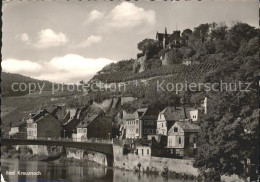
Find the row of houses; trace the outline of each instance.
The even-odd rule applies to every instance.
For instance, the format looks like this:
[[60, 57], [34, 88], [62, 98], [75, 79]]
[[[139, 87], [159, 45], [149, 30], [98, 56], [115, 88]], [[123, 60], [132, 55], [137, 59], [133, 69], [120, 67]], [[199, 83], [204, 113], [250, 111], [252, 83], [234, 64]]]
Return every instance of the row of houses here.
[[74, 108], [66, 109], [65, 112], [66, 113], [64, 117], [59, 117], [59, 110], [65, 109], [61, 107], [56, 107], [53, 110], [49, 111], [45, 109], [41, 109], [34, 113], [30, 113], [27, 117], [15, 124], [10, 126], [9, 136], [15, 138], [41, 139], [47, 139], [70, 138], [74, 138], [78, 140], [89, 138], [100, 138], [107, 139], [112, 137], [112, 117], [104, 116], [103, 114], [91, 115], [84, 115], [86, 110], [86, 106], [79, 108]]
[[[187, 153], [191, 151], [191, 149], [193, 153], [197, 148], [197, 140], [200, 129], [198, 123], [202, 115], [207, 114], [210, 101], [209, 98], [206, 97], [203, 102], [202, 107], [193, 108], [189, 107], [167, 107], [161, 111], [157, 109], [151, 108], [142, 108], [137, 110], [133, 113], [129, 113], [123, 112], [123, 138], [129, 139], [138, 140], [142, 139], [150, 141], [155, 141], [158, 143], [164, 143], [163, 146], [164, 153], [181, 156], [183, 156], [186, 149]], [[139, 145], [139, 151], [142, 151], [141, 146], [143, 145]], [[148, 148], [147, 143], [143, 149]], [[152, 150], [151, 145], [150, 143], [150, 150]], [[135, 149], [138, 151], [138, 148]]]
[[48, 111], [45, 109], [41, 109], [34, 113], [30, 113], [27, 118], [10, 127], [11, 129], [9, 133], [10, 138], [11, 137], [22, 138], [34, 139], [47, 138], [56, 138], [60, 137], [60, 133], [61, 123], [53, 113]]

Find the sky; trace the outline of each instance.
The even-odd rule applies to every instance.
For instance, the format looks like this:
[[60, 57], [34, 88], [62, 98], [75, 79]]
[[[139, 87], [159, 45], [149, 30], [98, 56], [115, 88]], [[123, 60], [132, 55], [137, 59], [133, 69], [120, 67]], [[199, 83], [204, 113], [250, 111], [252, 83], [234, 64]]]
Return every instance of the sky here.
[[92, 78], [94, 74], [108, 64], [131, 58], [136, 58], [136, 54], [138, 53], [137, 44], [145, 38], [151, 38], [155, 39], [156, 31], [163, 32], [166, 26], [168, 33], [177, 30], [192, 29], [202, 23], [223, 22], [230, 26], [233, 22], [238, 21], [244, 22], [256, 27], [258, 27], [259, 18], [258, 13], [259, 2], [256, 0], [219, 0], [202, 2], [193, 0], [189, 1], [126, 1], [78, 1], [74, 0], [68, 1], [55, 1], [51, 0], [39, 1], [34, 0], [30, 1], [15, 1], [4, 1], [2, 9], [3, 14], [2, 18], [3, 24], [2, 30], [3, 34], [2, 40], [3, 44], [2, 49], [2, 70], [6, 72], [17, 73], [38, 79], [61, 83], [76, 83], [82, 80], [87, 81]]

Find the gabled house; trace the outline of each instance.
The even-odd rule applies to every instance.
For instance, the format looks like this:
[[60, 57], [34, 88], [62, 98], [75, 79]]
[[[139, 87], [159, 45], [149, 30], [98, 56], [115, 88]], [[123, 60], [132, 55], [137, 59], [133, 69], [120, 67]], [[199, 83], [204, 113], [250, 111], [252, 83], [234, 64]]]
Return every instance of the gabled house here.
[[82, 139], [87, 138], [87, 128], [90, 123], [98, 117], [98, 115], [92, 115], [94, 116], [84, 118], [84, 120], [77, 125], [77, 136], [76, 134], [77, 141], [81, 141]]
[[176, 121], [188, 119], [190, 119], [190, 112], [189, 114], [190, 109], [189, 108], [179, 107], [172, 107], [168, 106], [162, 111], [158, 114], [157, 122], [157, 126], [156, 133], [158, 135], [167, 135], [168, 131]]
[[129, 138], [136, 138], [136, 126], [135, 117], [135, 113], [130, 114], [125, 112], [124, 110], [123, 113], [123, 119], [122, 117], [125, 126], [126, 132], [126, 136], [124, 137]]
[[80, 119], [82, 118], [83, 113], [86, 109], [87, 107], [85, 106], [80, 108], [76, 108], [68, 109], [66, 114], [63, 120], [65, 121], [62, 125], [63, 133], [63, 137], [67, 137], [71, 138], [74, 133], [75, 135], [77, 128], [78, 124], [80, 123]]
[[126, 137], [124, 138], [133, 138], [131, 139], [138, 138], [142, 138], [143, 134], [143, 123], [141, 119], [140, 119], [148, 109], [149, 108], [139, 108], [141, 109], [137, 109], [134, 113], [130, 113], [130, 114], [123, 111], [123, 116], [122, 118], [125, 128]]
[[10, 127], [9, 136], [12, 138], [26, 138], [27, 134], [27, 124], [25, 120], [22, 120], [15, 124]]
[[143, 136], [143, 123], [141, 119], [140, 119], [148, 109], [149, 108], [140, 108], [136, 110], [135, 115], [135, 119], [136, 129], [135, 138], [142, 138]]
[[156, 123], [160, 110], [155, 108], [148, 108], [143, 114], [140, 118], [140, 120], [141, 124], [142, 136], [140, 137], [148, 139], [148, 135], [155, 135], [156, 133], [156, 131], [157, 123]]
[[29, 117], [26, 122], [27, 124], [27, 138], [30, 139], [42, 139], [55, 138], [59, 138], [60, 136], [60, 123], [52, 114], [45, 110], [41, 110], [34, 114], [30, 114]]
[[77, 137], [87, 136], [87, 138], [92, 138], [111, 139], [112, 137], [112, 126], [113, 118], [111, 117], [100, 115], [95, 115], [88, 117], [88, 116], [84, 118], [85, 119], [81, 122], [79, 124], [77, 127]]
[[188, 152], [196, 148], [196, 145], [198, 134], [200, 130], [199, 126], [196, 124], [192, 123], [189, 121], [177, 121], [170, 129], [168, 133], [167, 148], [170, 149], [171, 154], [179, 156], [184, 156], [185, 154], [185, 150], [186, 148]]

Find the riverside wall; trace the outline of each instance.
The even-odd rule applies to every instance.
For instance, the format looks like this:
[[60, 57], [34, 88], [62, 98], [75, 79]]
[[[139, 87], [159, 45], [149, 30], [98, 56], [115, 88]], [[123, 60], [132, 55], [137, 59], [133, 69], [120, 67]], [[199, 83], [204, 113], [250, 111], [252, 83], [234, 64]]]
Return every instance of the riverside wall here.
[[99, 164], [104, 166], [108, 166], [108, 163], [106, 155], [104, 154], [92, 151], [85, 150], [81, 150], [73, 148], [66, 148], [66, 157], [69, 158], [80, 159], [84, 159], [95, 162]]
[[189, 159], [179, 159], [167, 158], [148, 156], [149, 157], [140, 156], [130, 153], [126, 155], [123, 154], [123, 143], [120, 141], [114, 141], [113, 145], [114, 159], [114, 167], [118, 167], [119, 168], [134, 171], [149, 172], [164, 173], [166, 169], [170, 172], [174, 172], [176, 173], [196, 176], [200, 175], [198, 169], [193, 167], [193, 160]]

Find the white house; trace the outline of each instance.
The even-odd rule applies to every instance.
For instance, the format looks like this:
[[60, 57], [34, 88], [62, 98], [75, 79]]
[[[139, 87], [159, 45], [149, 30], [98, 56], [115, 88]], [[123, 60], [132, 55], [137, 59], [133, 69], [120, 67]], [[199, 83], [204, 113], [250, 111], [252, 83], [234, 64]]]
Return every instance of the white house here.
[[[98, 115], [94, 115], [90, 117], [87, 117], [81, 122], [77, 125], [77, 129], [76, 140], [79, 141], [83, 140], [87, 138], [87, 128], [90, 123], [98, 117]], [[74, 139], [75, 141], [75, 138]]]
[[130, 114], [125, 112], [124, 110], [123, 112], [123, 120], [126, 130], [126, 138], [133, 138], [131, 139], [135, 138], [136, 127], [135, 120], [135, 113], [130, 113]]
[[170, 149], [174, 149], [176, 154], [183, 155], [184, 149], [185, 148], [190, 148], [188, 147], [196, 148], [196, 145], [198, 134], [200, 130], [199, 126], [196, 124], [192, 123], [189, 121], [178, 121], [172, 126], [168, 133], [167, 148]]
[[189, 109], [182, 107], [169, 107], [169, 106], [164, 109], [164, 110], [159, 113], [157, 121], [157, 125], [156, 134], [159, 135], [163, 135], [167, 136], [168, 131], [171, 127], [176, 121], [188, 119], [190, 118]]
[[193, 122], [197, 122], [199, 120], [200, 116], [200, 110], [198, 109], [191, 109], [190, 112], [190, 118]]
[[136, 146], [136, 154], [140, 157], [151, 157], [151, 153], [152, 153], [151, 147], [152, 143], [151, 142], [149, 143], [138, 143], [137, 141]]
[[123, 111], [123, 120], [126, 130], [126, 138], [142, 138], [143, 134], [143, 124], [141, 119], [140, 121], [140, 119], [147, 110], [147, 108], [141, 108], [137, 110], [133, 113], [130, 113], [130, 114]]

